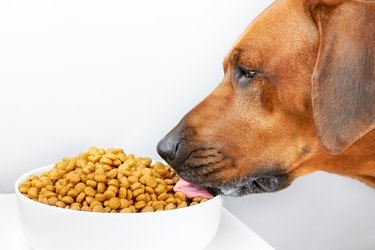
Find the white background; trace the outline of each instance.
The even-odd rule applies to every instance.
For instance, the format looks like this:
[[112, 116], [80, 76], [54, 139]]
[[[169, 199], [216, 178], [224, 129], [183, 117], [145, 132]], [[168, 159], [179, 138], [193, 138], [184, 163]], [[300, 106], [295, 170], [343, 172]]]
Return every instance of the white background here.
[[[81, 1], [1, 0], [0, 5], [0, 138], [0, 192], [12, 192], [14, 179], [25, 171], [59, 161], [63, 156], [72, 156], [87, 149], [91, 145], [106, 147], [122, 147], [128, 152], [158, 158], [155, 148], [157, 143], [179, 120], [190, 109], [208, 94], [220, 81], [223, 75], [221, 63], [228, 50], [250, 21], [272, 1], [229, 0], [183, 1], [164, 0], [122, 1]], [[249, 196], [245, 198], [226, 200], [226, 206], [277, 249], [375, 249], [375, 191], [360, 183], [346, 178], [321, 173], [317, 173], [297, 180], [288, 190], [273, 194]]]

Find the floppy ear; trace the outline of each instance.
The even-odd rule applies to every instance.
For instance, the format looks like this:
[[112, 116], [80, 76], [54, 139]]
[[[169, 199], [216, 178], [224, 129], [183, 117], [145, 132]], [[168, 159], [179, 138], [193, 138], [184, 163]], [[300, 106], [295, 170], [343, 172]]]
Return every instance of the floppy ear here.
[[327, 152], [334, 154], [342, 152], [357, 140], [375, 127], [375, 1], [363, 0], [354, 1], [332, 0], [317, 0], [313, 6], [312, 15], [317, 25], [320, 37], [319, 51], [312, 79], [312, 99], [314, 119], [321, 145]]

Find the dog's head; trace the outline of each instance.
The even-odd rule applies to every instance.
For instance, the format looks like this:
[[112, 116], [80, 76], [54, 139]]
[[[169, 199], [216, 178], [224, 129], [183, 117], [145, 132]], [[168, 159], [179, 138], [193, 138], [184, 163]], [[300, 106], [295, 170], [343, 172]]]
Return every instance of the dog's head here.
[[313, 169], [297, 169], [315, 154], [322, 151], [331, 154], [338, 154], [346, 149], [375, 126], [375, 20], [374, 16], [375, 8], [373, 1], [310, 0], [278, 0], [253, 21], [235, 44], [224, 61], [224, 79], [210, 95], [185, 116], [179, 124], [158, 143], [158, 152], [177, 172], [183, 179], [209, 187], [211, 191], [237, 196], [253, 193], [277, 191], [286, 187], [297, 177], [313, 171]]

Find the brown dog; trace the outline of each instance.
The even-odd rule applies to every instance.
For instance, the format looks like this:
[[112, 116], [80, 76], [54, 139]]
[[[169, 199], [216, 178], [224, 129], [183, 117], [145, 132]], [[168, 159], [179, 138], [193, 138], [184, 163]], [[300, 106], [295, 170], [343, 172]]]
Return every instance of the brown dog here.
[[252, 193], [277, 191], [286, 187], [297, 177], [321, 170], [355, 178], [375, 188], [375, 0], [278, 0], [256, 18], [235, 44], [224, 61], [225, 78], [212, 93], [183, 118], [181, 122], [158, 144], [158, 153], [186, 180], [209, 187], [211, 191], [236, 196]]

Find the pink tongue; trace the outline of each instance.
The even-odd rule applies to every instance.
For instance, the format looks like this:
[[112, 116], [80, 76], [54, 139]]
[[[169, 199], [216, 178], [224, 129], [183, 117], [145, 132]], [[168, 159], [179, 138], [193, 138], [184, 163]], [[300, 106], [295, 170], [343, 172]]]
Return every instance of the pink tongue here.
[[179, 191], [184, 193], [188, 199], [189, 198], [200, 197], [209, 199], [214, 197], [203, 187], [189, 182], [188, 182], [180, 178], [178, 182], [176, 184], [173, 189], [175, 192]]

